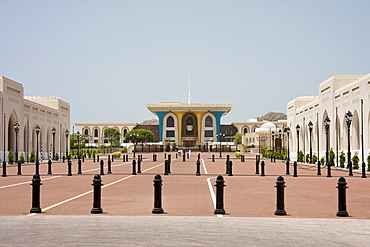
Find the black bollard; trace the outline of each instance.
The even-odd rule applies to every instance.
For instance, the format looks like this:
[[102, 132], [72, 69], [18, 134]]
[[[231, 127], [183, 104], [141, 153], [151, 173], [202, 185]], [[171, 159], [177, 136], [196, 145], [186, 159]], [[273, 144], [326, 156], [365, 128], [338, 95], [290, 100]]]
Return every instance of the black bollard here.
[[198, 153], [198, 158], [196, 159], [200, 160], [200, 153]]
[[277, 215], [286, 215], [284, 200], [284, 188], [286, 187], [285, 184], [284, 178], [281, 176], [280, 175], [277, 179], [276, 183], [277, 193], [277, 200], [276, 209], [274, 214]]
[[226, 163], [226, 174], [229, 174], [229, 169], [228, 171], [229, 167], [229, 163], [230, 157], [231, 156], [227, 155], [226, 161], [225, 165]]
[[259, 162], [260, 161], [256, 160], [255, 167], [255, 174], [259, 174]]
[[183, 154], [183, 162], [185, 162], [186, 156], [187, 155]]
[[153, 182], [154, 182], [153, 187], [154, 185], [154, 207], [152, 211], [153, 214], [160, 214], [164, 213], [164, 211], [162, 207], [162, 180], [160, 175], [158, 174], [156, 175], [155, 176]]
[[135, 158], [132, 162], [132, 175], [137, 175], [136, 170], [136, 162]]
[[67, 164], [68, 168], [68, 172], [67, 176], [72, 176], [72, 164], [71, 160], [68, 160], [68, 166]]
[[164, 175], [169, 175], [168, 170], [168, 160], [165, 160], [164, 165]]
[[168, 157], [168, 173], [171, 173], [171, 154], [169, 154]]
[[78, 159], [78, 170], [77, 174], [82, 174], [82, 169], [81, 168], [82, 164], [81, 159]]
[[82, 155], [82, 162], [84, 162], [84, 155]]
[[341, 217], [345, 217], [349, 216], [346, 205], [346, 189], [349, 188], [345, 185], [347, 185], [346, 180], [344, 177], [340, 177], [338, 180], [338, 186], [335, 188], [338, 188], [338, 211], [336, 215], [336, 216]]
[[290, 163], [287, 159], [286, 164], [286, 175], [290, 175], [290, 170], [289, 172], [290, 164]]
[[2, 177], [7, 177], [7, 173], [6, 168], [7, 165], [5, 159], [2, 164], [3, 164], [2, 168], [3, 166], [3, 170]]
[[112, 155], [111, 163], [112, 162], [114, 162], [114, 156]]
[[111, 168], [111, 162], [113, 161], [113, 155], [112, 157], [112, 161], [109, 159], [108, 160], [108, 169], [107, 173], [110, 174], [112, 173]]
[[168, 154], [164, 153], [164, 159], [167, 159], [167, 155]]
[[178, 157], [178, 153], [176, 151], [176, 160]]
[[200, 161], [199, 158], [196, 162], [196, 176], [200, 176]]
[[18, 170], [17, 175], [22, 175], [21, 168], [21, 163], [22, 162], [18, 161]]
[[216, 155], [212, 154], [212, 162], [215, 162], [215, 156]]
[[93, 155], [93, 160], [94, 164], [96, 162], [95, 158], [96, 159], [95, 155]]
[[50, 159], [48, 161], [48, 170], [47, 174], [52, 174], [52, 163]]
[[318, 168], [317, 173], [317, 175], [321, 175], [321, 164], [319, 160], [317, 164], [318, 167], [316, 168]]
[[100, 175], [104, 175], [104, 161], [102, 160], [100, 160]]
[[155, 154], [153, 153], [152, 157], [152, 161], [155, 162]]
[[101, 207], [101, 191], [102, 181], [100, 175], [99, 176], [98, 174], [94, 176], [93, 183], [92, 185], [94, 186], [93, 203], [93, 207], [91, 211], [93, 214], [103, 213], [103, 211]]
[[189, 152], [187, 152], [187, 159], [189, 159]]
[[137, 173], [141, 173], [141, 158], [139, 158], [137, 164]]
[[233, 165], [231, 159], [228, 164], [229, 167], [228, 172], [229, 170], [228, 176], [233, 176], [232, 167]]
[[99, 162], [99, 155], [97, 155], [97, 162]]
[[126, 162], [129, 162], [129, 158], [127, 154], [126, 157]]
[[261, 176], [265, 176], [265, 163], [263, 160], [261, 163]]
[[223, 176], [219, 175], [217, 178], [216, 183], [216, 208], [214, 212], [214, 214], [224, 214], [226, 213], [224, 209], [224, 189], [225, 185], [224, 184], [225, 182]]
[[64, 164], [65, 162], [65, 156], [63, 154], [62, 161]]
[[40, 192], [41, 180], [39, 174], [35, 174], [33, 177], [32, 182], [32, 207], [30, 211], [30, 213], [41, 213], [42, 211], [40, 207]]
[[134, 149], [133, 154], [133, 158], [136, 158], [136, 151]]
[[331, 165], [329, 161], [326, 163], [327, 167], [327, 177], [332, 177], [331, 174]]
[[122, 158], [122, 162], [125, 162], [125, 155], [123, 155]]
[[293, 177], [298, 177], [297, 170], [297, 163], [298, 162], [294, 161], [293, 166]]

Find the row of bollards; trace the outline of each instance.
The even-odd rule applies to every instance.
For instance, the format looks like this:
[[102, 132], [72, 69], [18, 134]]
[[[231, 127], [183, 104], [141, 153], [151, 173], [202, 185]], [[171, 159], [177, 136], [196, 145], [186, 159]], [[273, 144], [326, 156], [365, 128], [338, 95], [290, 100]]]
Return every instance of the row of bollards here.
[[[278, 176], [276, 183], [276, 209], [274, 213], [276, 215], [286, 215], [287, 213], [285, 209], [285, 182], [283, 176]], [[346, 201], [346, 195], [347, 183], [345, 178], [341, 177], [338, 180], [338, 201], [338, 210], [336, 216], [340, 217], [344, 217], [348, 216]], [[29, 213], [41, 213], [42, 211], [40, 204], [40, 187], [42, 184], [39, 174], [34, 174], [32, 181], [32, 207]], [[152, 211], [153, 214], [159, 214], [164, 213], [162, 206], [162, 184], [163, 180], [159, 174], [156, 174], [153, 181], [154, 189], [154, 207]], [[91, 213], [97, 214], [103, 212], [101, 205], [101, 193], [102, 181], [100, 175], [97, 174], [92, 181], [93, 191], [93, 206]], [[223, 176], [219, 175], [216, 180], [216, 201], [214, 214], [225, 214], [224, 203], [224, 192], [225, 182]]]

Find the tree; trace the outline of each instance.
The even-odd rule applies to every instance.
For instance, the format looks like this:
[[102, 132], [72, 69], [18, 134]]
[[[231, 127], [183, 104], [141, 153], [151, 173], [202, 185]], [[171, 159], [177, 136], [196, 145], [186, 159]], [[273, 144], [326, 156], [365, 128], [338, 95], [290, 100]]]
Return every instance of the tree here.
[[104, 137], [108, 139], [110, 142], [111, 146], [119, 146], [120, 144], [120, 133], [118, 129], [112, 127], [110, 128], [106, 128], [104, 131]]
[[243, 135], [241, 133], [237, 132], [234, 136], [234, 143], [235, 145], [242, 144], [242, 137]]
[[139, 143], [149, 142], [153, 142], [154, 138], [154, 134], [149, 130], [139, 129], [135, 129], [126, 133], [125, 138], [125, 140], [136, 144]]

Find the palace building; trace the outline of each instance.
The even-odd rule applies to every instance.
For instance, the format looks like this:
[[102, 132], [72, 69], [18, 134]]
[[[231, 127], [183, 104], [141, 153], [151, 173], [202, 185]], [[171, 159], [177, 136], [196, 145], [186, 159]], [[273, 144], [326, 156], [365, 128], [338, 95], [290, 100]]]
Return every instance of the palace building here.
[[227, 114], [231, 110], [233, 106], [229, 104], [188, 104], [176, 102], [165, 102], [167, 103], [151, 104], [146, 105], [148, 109], [158, 117], [159, 123], [159, 141], [169, 141], [178, 143], [179, 145], [190, 146], [203, 145], [203, 143], [208, 142], [220, 141], [221, 137], [221, 117]]
[[[352, 155], [357, 154], [362, 162], [362, 152], [365, 160], [370, 151], [370, 133], [369, 129], [370, 123], [370, 74], [366, 75], [340, 75], [333, 76], [321, 83], [318, 88], [318, 96], [309, 96], [296, 98], [287, 104], [287, 124], [291, 132], [289, 140], [292, 159], [296, 159], [298, 151], [303, 151], [304, 154], [308, 154], [311, 150], [320, 158], [325, 157], [327, 141], [328, 141], [329, 150], [332, 148], [336, 156], [336, 163], [338, 162], [337, 158], [342, 150], [346, 155], [346, 164], [348, 147]], [[325, 119], [330, 119], [328, 133], [326, 133], [325, 124]], [[309, 125], [310, 121], [312, 124], [310, 129]]]
[[[18, 160], [22, 154], [25, 161], [29, 161], [29, 154], [32, 148], [35, 152], [38, 150], [40, 154], [39, 158], [49, 159], [53, 153], [58, 153], [59, 156], [64, 155], [69, 146], [65, 136], [65, 130], [69, 131], [70, 123], [70, 107], [68, 103], [56, 97], [25, 97], [23, 85], [6, 77], [0, 76], [0, 105], [2, 119], [0, 122], [0, 159], [8, 161], [8, 154], [11, 149], [13, 153], [13, 161], [16, 161], [15, 152], [18, 151]], [[37, 124], [40, 128], [38, 135], [35, 130]]]

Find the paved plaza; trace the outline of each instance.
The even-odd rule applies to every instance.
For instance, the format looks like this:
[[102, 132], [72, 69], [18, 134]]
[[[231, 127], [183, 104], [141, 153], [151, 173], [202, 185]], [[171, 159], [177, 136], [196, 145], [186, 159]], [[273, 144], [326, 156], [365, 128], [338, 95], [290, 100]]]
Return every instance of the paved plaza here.
[[[17, 166], [10, 166], [7, 170], [8, 176], [0, 178], [1, 213], [0, 240], [3, 246], [42, 246], [59, 245], [90, 246], [95, 243], [101, 245], [132, 246], [206, 246], [220, 244], [228, 246], [295, 246], [299, 245], [364, 246], [370, 241], [370, 194], [368, 190], [370, 183], [370, 173], [365, 180], [357, 171], [351, 178], [346, 170], [333, 169], [331, 178], [326, 177], [326, 168], [321, 169], [322, 176], [317, 175], [317, 166], [298, 164], [298, 177], [293, 177], [293, 166], [290, 167], [290, 175], [286, 175], [285, 161], [271, 162], [265, 158], [265, 176], [255, 175], [255, 155], [248, 154], [244, 162], [235, 158], [234, 153], [223, 153], [223, 158], [219, 158], [219, 154], [215, 152], [215, 163], [211, 160], [212, 153], [200, 153], [201, 161], [201, 176], [196, 176], [196, 162], [198, 154], [194, 151], [186, 161], [172, 153], [171, 171], [170, 175], [164, 175], [164, 153], [158, 153], [158, 161], [152, 162], [152, 153], [143, 153], [142, 172], [132, 176], [132, 154], [128, 162], [122, 162], [122, 158], [116, 159], [112, 164], [112, 174], [107, 174], [107, 156], [101, 156], [105, 163], [101, 203], [103, 214], [91, 215], [93, 197], [92, 182], [94, 175], [100, 173], [99, 163], [87, 159], [82, 165], [82, 174], [77, 174], [77, 161], [73, 160], [72, 176], [67, 176], [67, 163], [57, 162], [52, 165], [52, 174], [47, 175], [47, 163], [42, 163], [40, 167], [41, 185], [41, 214], [29, 214], [32, 205], [31, 192], [31, 180], [36, 168], [34, 164], [22, 165], [22, 175], [17, 175]], [[350, 216], [345, 218], [335, 217], [338, 210], [338, 196], [337, 181], [342, 175], [347, 181], [347, 210]], [[165, 214], [153, 215], [153, 179], [156, 174], [160, 174], [163, 180], [162, 193], [162, 204]], [[225, 215], [215, 215], [215, 180], [218, 175], [223, 175], [225, 181], [224, 202]], [[276, 180], [279, 175], [285, 178], [285, 204], [286, 216], [275, 216], [276, 202]], [[233, 163], [233, 176], [225, 175], [226, 154], [229, 154]]]

